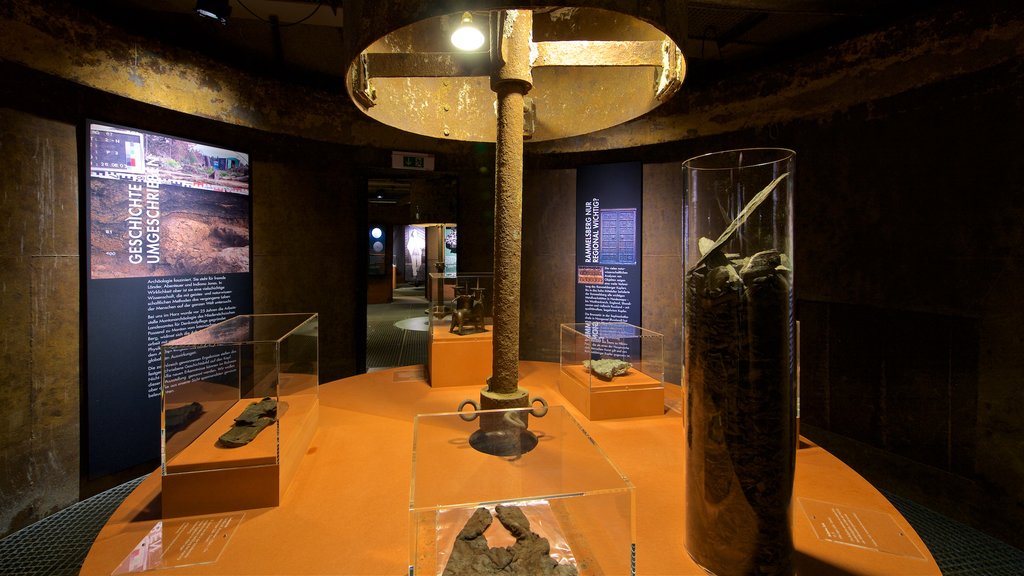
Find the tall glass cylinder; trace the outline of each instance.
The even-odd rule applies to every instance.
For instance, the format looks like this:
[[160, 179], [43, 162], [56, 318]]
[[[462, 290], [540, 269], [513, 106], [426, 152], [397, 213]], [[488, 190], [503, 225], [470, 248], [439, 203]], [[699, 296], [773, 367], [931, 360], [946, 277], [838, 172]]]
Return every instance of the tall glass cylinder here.
[[683, 163], [687, 184], [684, 211], [684, 332], [686, 388], [686, 550], [703, 569], [717, 575], [788, 575], [794, 573], [791, 527], [795, 448], [795, 345], [792, 222], [794, 151], [783, 149], [746, 149], [718, 152], [693, 158]]

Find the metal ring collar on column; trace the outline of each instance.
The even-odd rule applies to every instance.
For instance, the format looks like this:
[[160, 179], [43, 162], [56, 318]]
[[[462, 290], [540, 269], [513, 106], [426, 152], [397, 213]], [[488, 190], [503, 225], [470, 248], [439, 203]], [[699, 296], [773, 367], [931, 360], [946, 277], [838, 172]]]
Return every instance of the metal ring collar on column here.
[[536, 408], [531, 408], [530, 414], [536, 417], [542, 417], [546, 415], [549, 408], [548, 404], [544, 398], [540, 397], [535, 397], [531, 402], [531, 404], [539, 402], [541, 406], [540, 409]]
[[[467, 422], [471, 422], [479, 416], [476, 412], [481, 410], [480, 404], [476, 401], [471, 399], [466, 399], [461, 402], [457, 408], [460, 418]], [[539, 403], [540, 407], [531, 407], [529, 413], [536, 417], [542, 417], [546, 415], [549, 409], [549, 405], [543, 397], [536, 397], [531, 401], [531, 405]], [[465, 413], [461, 410], [468, 405], [473, 406], [474, 411]], [[504, 418], [508, 421], [508, 415]]]
[[[470, 399], [466, 399], [461, 402], [457, 408], [460, 418], [467, 422], [470, 422], [477, 418], [478, 414], [475, 413], [482, 409], [477, 401]], [[462, 410], [467, 405], [472, 405], [474, 409], [474, 412], [468, 413], [463, 413]]]

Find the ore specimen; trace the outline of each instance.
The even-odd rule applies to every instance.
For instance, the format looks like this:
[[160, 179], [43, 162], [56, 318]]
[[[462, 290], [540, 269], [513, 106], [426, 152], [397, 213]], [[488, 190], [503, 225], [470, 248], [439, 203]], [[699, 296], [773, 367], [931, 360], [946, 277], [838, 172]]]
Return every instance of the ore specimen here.
[[484, 533], [493, 521], [492, 517], [487, 508], [478, 508], [458, 535], [442, 576], [578, 576], [576, 568], [568, 564], [559, 564], [550, 555], [549, 541], [530, 530], [530, 524], [522, 510], [515, 506], [497, 505], [494, 512], [500, 522], [517, 541], [509, 547], [489, 547]]
[[586, 360], [582, 362], [585, 369], [594, 374], [599, 378], [606, 381], [611, 381], [614, 377], [626, 374], [632, 366], [629, 362], [616, 359], [602, 359], [598, 360]]
[[687, 547], [694, 559], [705, 568], [719, 575], [777, 575], [793, 573], [793, 547], [789, 524], [795, 460], [795, 430], [792, 424], [794, 368], [791, 340], [792, 291], [788, 257], [770, 249], [742, 259], [738, 254], [707, 254], [687, 272], [685, 306], [687, 377]]
[[251, 403], [234, 421], [233, 427], [219, 437], [217, 444], [222, 447], [233, 448], [241, 447], [249, 443], [265, 428], [274, 422], [277, 416], [277, 400], [267, 397], [260, 401]]

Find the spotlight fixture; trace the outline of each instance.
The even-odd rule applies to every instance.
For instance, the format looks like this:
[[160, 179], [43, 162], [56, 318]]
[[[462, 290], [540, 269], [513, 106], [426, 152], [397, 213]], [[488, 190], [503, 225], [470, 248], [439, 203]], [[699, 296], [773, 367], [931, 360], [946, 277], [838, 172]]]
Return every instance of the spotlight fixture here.
[[457, 48], [464, 51], [471, 51], [476, 50], [482, 46], [485, 39], [481, 30], [474, 25], [471, 13], [467, 11], [463, 13], [460, 25], [451, 35], [451, 42]]
[[228, 0], [197, 0], [195, 8], [196, 13], [204, 17], [214, 19], [221, 23], [222, 25], [226, 25], [229, 16], [231, 12], [231, 7]]

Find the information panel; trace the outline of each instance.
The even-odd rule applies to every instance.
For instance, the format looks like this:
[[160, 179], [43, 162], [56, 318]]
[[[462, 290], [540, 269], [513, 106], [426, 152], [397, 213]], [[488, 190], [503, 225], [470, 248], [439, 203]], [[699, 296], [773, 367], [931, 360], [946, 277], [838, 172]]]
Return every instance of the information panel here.
[[91, 122], [88, 126], [86, 191], [87, 221], [85, 340], [86, 354], [85, 429], [88, 476], [97, 477], [160, 458], [160, 344], [236, 315], [252, 313], [250, 168], [248, 154], [140, 130]]
[[368, 275], [374, 277], [386, 275], [388, 267], [385, 261], [386, 257], [386, 246], [387, 238], [383, 228], [380, 226], [371, 226], [369, 234]]
[[641, 312], [642, 164], [638, 162], [584, 166], [577, 170], [576, 279], [575, 321], [579, 323], [590, 322], [621, 322], [641, 326]]

